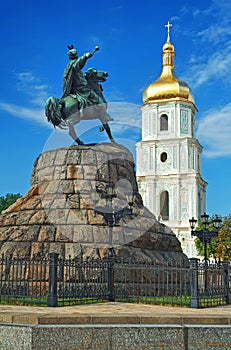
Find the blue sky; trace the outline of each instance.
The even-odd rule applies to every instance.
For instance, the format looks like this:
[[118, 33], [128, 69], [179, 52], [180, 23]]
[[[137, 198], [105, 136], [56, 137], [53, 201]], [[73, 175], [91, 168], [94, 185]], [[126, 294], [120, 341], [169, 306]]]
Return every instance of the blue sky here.
[[[173, 24], [171, 31], [171, 41], [176, 48], [175, 71], [178, 77], [187, 82], [191, 89], [198, 109], [197, 118], [197, 136], [203, 147], [203, 178], [208, 182], [207, 195], [207, 212], [211, 215], [215, 213], [226, 215], [231, 213], [230, 203], [231, 193], [230, 179], [231, 163], [231, 2], [226, 0], [194, 0], [156, 1], [152, 0], [138, 1], [125, 0], [97, 1], [60, 0], [52, 1], [15, 1], [9, 0], [0, 3], [1, 37], [0, 75], [1, 79], [0, 110], [1, 130], [0, 145], [1, 167], [0, 196], [10, 193], [24, 193], [28, 190], [34, 161], [40, 153], [49, 148], [70, 145], [72, 141], [65, 132], [54, 131], [52, 126], [47, 123], [44, 113], [44, 103], [49, 96], [61, 97], [63, 71], [68, 61], [67, 52], [67, 45], [74, 44], [80, 55], [91, 50], [97, 45], [101, 48], [87, 63], [86, 68], [95, 67], [109, 72], [109, 76], [104, 85], [104, 94], [109, 104], [109, 112], [115, 120], [111, 125], [112, 131], [118, 142], [134, 148], [135, 143], [140, 140], [141, 115], [139, 108], [142, 104], [142, 94], [145, 87], [158, 78], [161, 70], [162, 58], [161, 59], [162, 46], [166, 40], [167, 32], [164, 25], [169, 21]], [[97, 121], [87, 123], [81, 122], [76, 129], [86, 143], [93, 137], [98, 142], [108, 140], [104, 134], [98, 134]]]

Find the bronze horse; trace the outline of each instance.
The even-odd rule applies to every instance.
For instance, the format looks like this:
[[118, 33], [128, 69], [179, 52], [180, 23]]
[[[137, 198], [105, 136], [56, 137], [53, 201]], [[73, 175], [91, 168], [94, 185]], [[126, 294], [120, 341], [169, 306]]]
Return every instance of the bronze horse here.
[[111, 142], [116, 142], [112, 136], [110, 128], [108, 122], [114, 120], [107, 114], [107, 103], [103, 95], [102, 90], [102, 86], [98, 83], [106, 81], [108, 73], [103, 71], [100, 71], [94, 68], [89, 68], [84, 74], [85, 77], [91, 90], [93, 90], [96, 94], [100, 96], [103, 102], [102, 104], [96, 104], [92, 105], [88, 103], [87, 107], [81, 109], [78, 101], [75, 95], [71, 94], [63, 98], [49, 97], [46, 102], [45, 112], [48, 122], [51, 122], [54, 126], [63, 129], [69, 128], [69, 134], [75, 142], [80, 145], [84, 144], [78, 137], [73, 126], [81, 121], [79, 120], [86, 120], [99, 119], [102, 124], [100, 131], [105, 130]]

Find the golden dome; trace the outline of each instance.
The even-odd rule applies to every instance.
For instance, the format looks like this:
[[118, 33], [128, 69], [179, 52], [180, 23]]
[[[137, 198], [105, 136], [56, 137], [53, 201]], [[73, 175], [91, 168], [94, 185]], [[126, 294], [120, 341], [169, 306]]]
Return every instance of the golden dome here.
[[194, 99], [188, 86], [185, 82], [177, 78], [174, 71], [174, 55], [175, 57], [174, 46], [170, 43], [170, 38], [169, 27], [168, 29], [168, 35], [166, 43], [163, 46], [163, 51], [162, 55], [163, 59], [162, 71], [158, 79], [154, 82], [149, 85], [144, 91], [143, 96], [143, 100], [144, 104], [169, 100], [182, 100], [190, 102], [194, 104]]
[[168, 51], [173, 52], [174, 52], [174, 47], [170, 42], [168, 39], [165, 44], [163, 46], [163, 53]]

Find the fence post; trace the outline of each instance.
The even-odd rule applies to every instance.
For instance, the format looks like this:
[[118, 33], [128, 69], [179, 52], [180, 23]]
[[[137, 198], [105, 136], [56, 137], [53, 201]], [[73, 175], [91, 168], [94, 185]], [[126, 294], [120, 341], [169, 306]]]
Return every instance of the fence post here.
[[56, 307], [58, 298], [57, 297], [57, 271], [58, 253], [50, 253], [49, 256], [49, 289], [47, 302], [47, 306], [50, 307]]
[[115, 301], [114, 288], [114, 252], [113, 247], [111, 247], [109, 248], [108, 257], [108, 301], [113, 302]]
[[229, 262], [226, 260], [225, 259], [222, 263], [222, 265], [224, 273], [224, 296], [227, 304], [230, 304], [229, 289]]
[[199, 308], [199, 301], [198, 278], [198, 263], [199, 259], [197, 258], [191, 258], [190, 260], [189, 258], [190, 264], [190, 283], [191, 289], [190, 287], [191, 292], [191, 296], [190, 305], [192, 308]]

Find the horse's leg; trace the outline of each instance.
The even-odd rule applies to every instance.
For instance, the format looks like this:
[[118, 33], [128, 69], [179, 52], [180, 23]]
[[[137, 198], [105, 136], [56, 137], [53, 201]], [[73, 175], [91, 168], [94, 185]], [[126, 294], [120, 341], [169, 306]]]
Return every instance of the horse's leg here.
[[110, 128], [108, 124], [109, 123], [103, 123], [103, 126], [105, 130], [106, 131], [108, 136], [111, 141], [111, 142], [115, 143], [115, 141], [113, 137], [112, 136]]
[[75, 142], [79, 145], [84, 145], [84, 144], [78, 137], [76, 133], [73, 125], [69, 125], [69, 134]]

